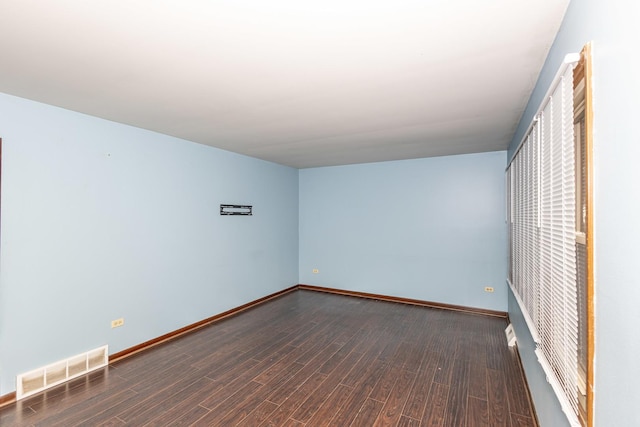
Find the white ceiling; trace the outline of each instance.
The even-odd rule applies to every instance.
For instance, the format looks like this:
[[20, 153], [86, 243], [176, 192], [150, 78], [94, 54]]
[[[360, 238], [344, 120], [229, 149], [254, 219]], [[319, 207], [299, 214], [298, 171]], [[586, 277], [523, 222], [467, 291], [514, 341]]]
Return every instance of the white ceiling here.
[[506, 150], [570, 0], [148, 0], [0, 0], [0, 91], [298, 168]]

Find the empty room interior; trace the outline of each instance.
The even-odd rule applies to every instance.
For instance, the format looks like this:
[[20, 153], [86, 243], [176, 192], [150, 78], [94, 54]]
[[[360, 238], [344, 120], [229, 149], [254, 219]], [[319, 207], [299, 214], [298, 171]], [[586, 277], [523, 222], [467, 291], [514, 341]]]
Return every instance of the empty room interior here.
[[640, 136], [634, 125], [640, 115], [637, 48], [640, 3], [630, 0], [454, 1], [228, 1], [46, 2], [0, 1], [0, 425], [261, 425], [640, 426], [634, 390], [640, 379], [638, 324], [640, 238]]

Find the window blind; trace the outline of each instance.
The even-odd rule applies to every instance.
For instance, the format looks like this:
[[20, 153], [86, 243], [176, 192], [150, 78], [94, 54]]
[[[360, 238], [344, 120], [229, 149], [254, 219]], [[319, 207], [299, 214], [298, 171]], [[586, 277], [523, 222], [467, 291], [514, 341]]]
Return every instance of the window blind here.
[[511, 194], [509, 195], [511, 210], [510, 218], [512, 260], [511, 284], [526, 321], [535, 341], [540, 342], [538, 331], [539, 303], [538, 296], [539, 288], [538, 284], [539, 270], [539, 175], [539, 125], [535, 122], [521, 149], [509, 168]]
[[507, 170], [509, 185], [509, 224], [511, 256], [509, 282], [537, 346], [536, 354], [571, 424], [579, 427], [578, 376], [578, 328], [575, 202], [575, 154], [573, 132], [573, 65], [577, 57], [568, 56], [523, 141]]

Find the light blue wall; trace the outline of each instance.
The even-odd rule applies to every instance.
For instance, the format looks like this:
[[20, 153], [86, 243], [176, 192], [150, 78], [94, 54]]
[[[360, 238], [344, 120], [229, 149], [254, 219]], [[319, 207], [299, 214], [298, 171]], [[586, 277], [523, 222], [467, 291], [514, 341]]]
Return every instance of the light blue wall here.
[[[107, 343], [113, 353], [298, 283], [298, 170], [14, 97], [0, 94], [0, 136], [3, 140], [1, 265], [0, 275], [0, 396], [15, 390], [15, 375]], [[253, 204], [253, 217], [219, 217], [220, 203]], [[109, 321], [124, 316], [125, 326], [111, 330]]]
[[[640, 39], [640, 2], [617, 0], [574, 0], [570, 5], [561, 29], [553, 45], [533, 96], [511, 147], [510, 154], [520, 139], [565, 54], [580, 51], [583, 45], [593, 39], [594, 81], [594, 106], [595, 302], [596, 306], [595, 355], [595, 426], [623, 426], [640, 425], [640, 413], [637, 409], [635, 390], [640, 382], [640, 363], [636, 360], [640, 350], [637, 327], [640, 322], [640, 283], [637, 266], [640, 259], [640, 220], [640, 193], [638, 189], [640, 184], [640, 133], [637, 125], [640, 114], [640, 61], [637, 53], [637, 44]], [[564, 419], [557, 416], [558, 409], [551, 406], [548, 388], [544, 387], [537, 364], [530, 354], [533, 348], [527, 343], [522, 351], [526, 371], [542, 426], [559, 426], [567, 424]], [[530, 342], [530, 337], [525, 327], [521, 325], [515, 328], [520, 342]], [[508, 307], [512, 319], [522, 316], [512, 298]]]
[[[507, 311], [507, 297], [504, 279], [506, 272], [506, 244], [504, 216], [504, 183], [505, 151], [479, 154], [300, 170], [300, 283], [490, 309]], [[484, 292], [485, 285], [496, 289], [493, 294]], [[319, 274], [311, 273], [314, 268], [319, 269]]]

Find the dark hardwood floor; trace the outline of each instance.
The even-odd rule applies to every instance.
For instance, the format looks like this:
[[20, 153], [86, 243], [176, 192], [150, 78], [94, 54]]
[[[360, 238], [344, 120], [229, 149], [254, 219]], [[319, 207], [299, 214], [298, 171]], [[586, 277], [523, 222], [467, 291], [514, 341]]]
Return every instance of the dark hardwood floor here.
[[194, 332], [114, 363], [108, 367], [0, 409], [0, 426], [177, 426], [182, 425], [213, 426], [534, 426], [535, 420], [517, 354], [507, 346], [504, 331], [506, 320], [498, 318], [310, 291], [298, 290]]

